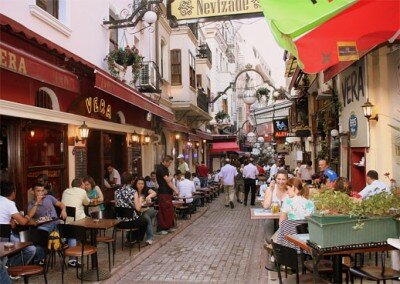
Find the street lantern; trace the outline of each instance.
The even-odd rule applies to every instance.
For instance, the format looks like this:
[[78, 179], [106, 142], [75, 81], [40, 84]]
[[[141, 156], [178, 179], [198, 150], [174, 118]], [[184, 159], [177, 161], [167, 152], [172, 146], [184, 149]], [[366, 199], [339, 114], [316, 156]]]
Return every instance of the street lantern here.
[[150, 10], [148, 10], [148, 12], [147, 10], [143, 16], [143, 21], [144, 21], [150, 25], [156, 22], [157, 20], [157, 15], [154, 11]]
[[376, 117], [371, 117], [372, 115], [372, 110], [374, 106], [373, 104], [369, 102], [369, 99], [367, 99], [367, 102], [362, 105], [363, 112], [365, 117], [369, 120], [374, 120], [378, 121], [378, 115], [374, 116]]
[[251, 143], [255, 143], [256, 141], [256, 134], [253, 132], [248, 132], [246, 136], [247, 142]]
[[253, 93], [251, 89], [245, 89], [244, 94], [243, 92], [242, 98], [245, 104], [250, 105], [254, 104], [256, 102], [257, 98], [255, 94]]
[[80, 139], [77, 135], [75, 138], [76, 143], [80, 141], [83, 141], [87, 139], [89, 134], [89, 127], [86, 125], [85, 120], [82, 125], [77, 129], [79, 129]]

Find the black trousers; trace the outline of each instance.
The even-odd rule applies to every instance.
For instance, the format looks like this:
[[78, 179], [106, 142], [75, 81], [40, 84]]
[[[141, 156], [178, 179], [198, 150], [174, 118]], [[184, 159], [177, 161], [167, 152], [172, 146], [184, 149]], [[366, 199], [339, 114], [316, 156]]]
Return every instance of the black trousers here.
[[251, 190], [251, 205], [255, 205], [256, 187], [256, 179], [245, 178], [244, 180], [245, 192], [244, 199], [244, 203], [247, 204], [248, 196], [248, 195]]

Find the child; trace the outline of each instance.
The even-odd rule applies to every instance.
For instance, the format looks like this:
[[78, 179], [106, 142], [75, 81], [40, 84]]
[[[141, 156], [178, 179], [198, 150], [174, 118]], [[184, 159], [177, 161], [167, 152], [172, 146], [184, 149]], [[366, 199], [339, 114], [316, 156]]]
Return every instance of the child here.
[[289, 198], [285, 199], [283, 202], [281, 209], [280, 223], [284, 220], [303, 220], [314, 212], [315, 208], [314, 203], [310, 200], [307, 199], [308, 195], [308, 189], [305, 185], [304, 187], [300, 178], [290, 178], [287, 183], [288, 194]]

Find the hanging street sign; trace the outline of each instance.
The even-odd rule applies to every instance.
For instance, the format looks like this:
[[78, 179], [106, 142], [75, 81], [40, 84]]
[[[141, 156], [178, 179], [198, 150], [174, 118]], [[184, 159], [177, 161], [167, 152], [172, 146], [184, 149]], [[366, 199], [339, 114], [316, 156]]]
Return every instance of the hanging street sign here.
[[258, 0], [173, 0], [170, 4], [171, 15], [177, 18], [175, 20], [193, 20], [200, 21], [213, 20], [215, 21], [221, 18], [228, 16], [231, 18], [242, 18], [252, 16], [262, 16], [262, 10]]

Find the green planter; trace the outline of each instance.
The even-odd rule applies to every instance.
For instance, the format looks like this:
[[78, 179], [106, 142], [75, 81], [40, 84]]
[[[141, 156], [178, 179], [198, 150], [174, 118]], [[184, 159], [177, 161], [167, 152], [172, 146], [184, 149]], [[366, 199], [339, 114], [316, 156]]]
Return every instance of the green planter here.
[[308, 224], [310, 240], [323, 248], [329, 247], [333, 247], [341, 245], [347, 245], [386, 241], [389, 238], [399, 238], [399, 222], [391, 217], [378, 217], [363, 219], [362, 222], [364, 225], [362, 229], [356, 229], [352, 228], [357, 224], [358, 219], [343, 215], [331, 216], [315, 215], [308, 217]]

